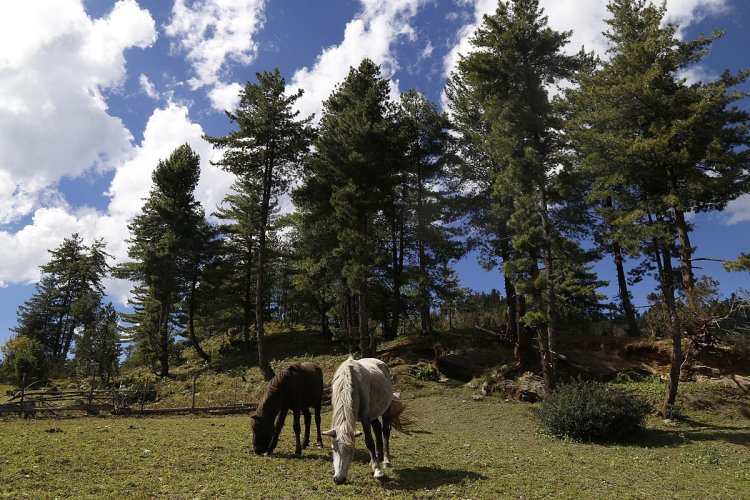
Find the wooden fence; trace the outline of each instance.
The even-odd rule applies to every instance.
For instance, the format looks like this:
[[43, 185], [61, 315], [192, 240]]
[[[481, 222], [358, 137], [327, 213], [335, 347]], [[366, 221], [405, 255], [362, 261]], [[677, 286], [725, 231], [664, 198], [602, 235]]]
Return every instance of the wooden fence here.
[[170, 408], [148, 407], [145, 401], [146, 392], [132, 389], [76, 390], [27, 390], [21, 389], [13, 394], [4, 402], [0, 404], [0, 414], [16, 413], [23, 417], [37, 414], [58, 415], [64, 413], [82, 413], [88, 415], [95, 415], [105, 412], [115, 415], [147, 415], [203, 412], [216, 414], [243, 413], [255, 411], [256, 403], [238, 403], [221, 406], [196, 406], [194, 396], [191, 406], [185, 407]]
[[[53, 416], [68, 413], [76, 414], [95, 415], [105, 412], [114, 415], [146, 415], [199, 413], [212, 414], [253, 413], [257, 407], [257, 403], [234, 403], [221, 406], [195, 406], [195, 380], [192, 389], [191, 406], [181, 407], [164, 407], [146, 406], [147, 394], [145, 390], [132, 389], [74, 390], [42, 389], [32, 390], [23, 388], [11, 394], [9, 399], [0, 404], [0, 414], [17, 414], [23, 417], [39, 414], [44, 414]], [[323, 404], [330, 405], [330, 385], [324, 388]]]

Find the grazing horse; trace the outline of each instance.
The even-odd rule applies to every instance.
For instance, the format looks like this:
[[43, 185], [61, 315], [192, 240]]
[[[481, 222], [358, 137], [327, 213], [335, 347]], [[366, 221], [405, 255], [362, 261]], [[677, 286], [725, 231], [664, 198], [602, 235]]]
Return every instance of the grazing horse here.
[[[299, 456], [309, 444], [311, 417], [309, 407], [315, 410], [315, 421], [317, 429], [317, 447], [323, 447], [320, 426], [321, 418], [320, 414], [323, 394], [323, 378], [321, 369], [315, 363], [305, 362], [295, 363], [281, 370], [269, 383], [263, 396], [259, 402], [256, 411], [251, 417], [253, 451], [257, 454], [271, 454], [276, 446], [289, 409], [293, 411], [294, 421], [293, 426], [296, 438], [295, 453]], [[300, 411], [305, 417], [305, 430], [304, 441], [300, 443]]]
[[[394, 396], [390, 373], [386, 364], [378, 359], [366, 358], [357, 361], [350, 357], [339, 366], [334, 375], [332, 385], [332, 429], [322, 434], [332, 437], [334, 472], [334, 482], [339, 485], [346, 481], [349, 467], [354, 455], [354, 438], [362, 433], [355, 430], [356, 421], [362, 421], [365, 442], [371, 457], [371, 464], [375, 478], [381, 478], [385, 475], [380, 466], [381, 459], [386, 467], [390, 464], [389, 440], [391, 427], [391, 415], [389, 409]], [[372, 430], [375, 430], [376, 444], [373, 440]], [[382, 423], [377, 419], [382, 416]], [[385, 453], [383, 447], [385, 437]]]

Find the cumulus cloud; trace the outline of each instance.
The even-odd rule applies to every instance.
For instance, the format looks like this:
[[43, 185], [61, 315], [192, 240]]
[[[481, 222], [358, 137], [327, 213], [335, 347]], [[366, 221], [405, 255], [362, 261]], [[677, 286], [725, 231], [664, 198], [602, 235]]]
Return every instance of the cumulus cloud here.
[[[558, 31], [572, 31], [570, 41], [566, 48], [567, 53], [577, 53], [583, 45], [589, 51], [594, 51], [604, 58], [607, 42], [601, 33], [609, 28], [604, 21], [609, 15], [604, 0], [541, 0], [540, 4], [548, 18], [549, 26]], [[474, 18], [459, 29], [456, 38], [456, 43], [443, 59], [444, 74], [447, 78], [455, 69], [461, 54], [468, 54], [472, 49], [470, 40], [477, 28], [481, 25], [484, 15], [491, 15], [496, 10], [497, 0], [474, 0]], [[667, 8], [666, 21], [678, 24], [683, 28], [700, 21], [707, 15], [720, 13], [727, 9], [727, 0], [667, 0]]]
[[218, 111], [234, 111], [239, 104], [240, 98], [239, 92], [244, 88], [238, 83], [231, 83], [229, 84], [219, 84], [212, 89], [209, 93], [209, 98], [214, 109]]
[[[411, 41], [416, 40], [416, 33], [410, 22], [427, 0], [361, 0], [362, 10], [346, 25], [343, 39], [340, 44], [328, 47], [320, 54], [312, 68], [305, 67], [296, 71], [289, 86], [291, 92], [301, 87], [306, 93], [296, 102], [303, 117], [315, 113], [319, 119], [323, 103], [334, 89], [347, 75], [350, 67], [357, 67], [363, 58], [369, 58], [381, 65], [383, 76], [390, 79], [400, 67], [393, 49], [394, 43], [403, 37]], [[392, 88], [397, 88], [397, 82], [392, 82]]]
[[[188, 143], [201, 158], [201, 178], [196, 190], [196, 197], [202, 204], [208, 214], [214, 211], [229, 189], [234, 177], [210, 164], [210, 160], [217, 160], [218, 153], [202, 138], [204, 132], [201, 126], [191, 120], [186, 106], [169, 102], [165, 107], [156, 109], [146, 124], [143, 141], [133, 149], [129, 158], [123, 161], [117, 169], [107, 194], [111, 200], [105, 212], [86, 207], [71, 211], [66, 205], [36, 209], [30, 223], [15, 233], [0, 230], [0, 261], [8, 264], [0, 267], [0, 286], [10, 283], [32, 282], [38, 279], [39, 267], [48, 260], [47, 249], [57, 247], [67, 237], [76, 231], [89, 243], [101, 237], [107, 242], [107, 251], [115, 257], [114, 263], [127, 261], [128, 222], [139, 213], [151, 187], [151, 175], [159, 161], [165, 159], [181, 144]], [[124, 302], [130, 289], [129, 283], [110, 279], [106, 284], [108, 294]]]
[[126, 75], [124, 51], [133, 47], [146, 48], [156, 40], [155, 24], [148, 11], [141, 9], [134, 0], [120, 0], [106, 17], [93, 20], [87, 16], [80, 0], [59, 0], [53, 9], [43, 2], [7, 2], [0, 7], [0, 149], [0, 177], [3, 181], [0, 193], [0, 224], [11, 222], [29, 213], [39, 205], [39, 198], [64, 176], [75, 177], [92, 168], [108, 170], [129, 153], [132, 137], [120, 119], [108, 114], [103, 92], [121, 85]]
[[220, 110], [227, 101], [227, 88], [236, 84], [226, 84], [222, 78], [222, 72], [226, 71], [228, 63], [233, 62], [245, 65], [251, 64], [257, 56], [258, 46], [253, 37], [263, 27], [265, 20], [264, 14], [265, 0], [214, 0], [194, 1], [189, 4], [184, 0], [175, 0], [171, 21], [166, 27], [166, 34], [176, 40], [175, 48], [186, 53], [187, 59], [191, 64], [195, 74], [188, 82], [192, 89], [210, 86], [209, 97], [215, 109]]
[[725, 223], [729, 225], [750, 221], [750, 194], [746, 194], [729, 203], [726, 209], [727, 216]]

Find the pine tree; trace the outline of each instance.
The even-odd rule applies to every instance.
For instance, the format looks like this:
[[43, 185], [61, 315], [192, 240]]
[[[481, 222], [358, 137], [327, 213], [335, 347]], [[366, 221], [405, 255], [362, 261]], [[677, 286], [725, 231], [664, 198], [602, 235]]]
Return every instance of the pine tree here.
[[330, 221], [335, 229], [336, 246], [333, 252], [340, 258], [345, 287], [349, 290], [344, 300], [347, 305], [344, 315], [351, 328], [356, 321], [361, 356], [372, 356], [376, 349], [374, 333], [369, 330], [368, 285], [372, 278], [374, 259], [375, 218], [386, 206], [395, 184], [393, 174], [398, 156], [392, 106], [389, 97], [389, 82], [379, 76], [380, 68], [367, 58], [356, 68], [352, 68], [343, 83], [339, 85], [325, 103], [318, 136], [314, 143], [316, 152], [308, 161], [304, 183], [297, 194], [297, 199], [305, 199], [309, 210], [314, 210], [320, 219]]
[[[690, 308], [698, 308], [692, 267], [693, 250], [686, 213], [719, 210], [749, 188], [748, 165], [750, 154], [745, 146], [750, 143], [747, 126], [750, 115], [732, 104], [747, 95], [730, 89], [746, 80], [748, 72], [732, 75], [727, 71], [715, 81], [689, 84], [682, 75], [691, 65], [699, 62], [722, 33], [681, 42], [676, 36], [677, 26], [664, 23], [666, 5], [655, 6], [644, 0], [614, 0], [607, 6], [612, 16], [608, 21], [609, 29], [605, 34], [609, 42], [611, 59], [589, 75], [583, 75], [578, 103], [585, 102], [577, 111], [578, 133], [585, 163], [597, 174], [590, 197], [600, 202], [611, 242], [623, 248], [636, 244], [656, 262], [662, 298], [669, 313], [673, 352], [669, 387], [665, 396], [664, 413], [670, 413], [676, 397], [680, 370], [684, 357], [681, 346], [681, 324], [677, 313], [676, 290], [683, 288]], [[673, 265], [673, 258], [679, 259], [679, 266]], [[682, 278], [675, 281], [675, 272]]]
[[[491, 162], [492, 209], [497, 210], [500, 227], [492, 233], [502, 239], [511, 238], [511, 249], [498, 248], [498, 254], [504, 254], [503, 272], [512, 282], [516, 293], [527, 295], [533, 300], [522, 318], [523, 324], [537, 328], [543, 375], [547, 389], [554, 389], [556, 382], [554, 350], [558, 315], [557, 268], [567, 223], [556, 208], [566, 201], [562, 198], [561, 177], [555, 174], [561, 162], [562, 143], [559, 134], [561, 118], [548, 94], [548, 87], [571, 77], [580, 64], [580, 58], [564, 55], [562, 49], [571, 34], [552, 31], [536, 0], [516, 0], [500, 3], [494, 15], [486, 17], [471, 41], [476, 50], [460, 60], [449, 96], [457, 105], [455, 110], [476, 113], [484, 130], [467, 130], [473, 136], [474, 144]], [[477, 104], [466, 106], [473, 99]]]
[[260, 368], [267, 381], [275, 376], [265, 352], [264, 333], [265, 296], [267, 291], [266, 276], [268, 230], [273, 227], [273, 213], [280, 195], [287, 192], [291, 180], [295, 177], [304, 156], [307, 152], [311, 135], [309, 124], [310, 118], [297, 119], [299, 113], [293, 110], [294, 104], [302, 94], [301, 90], [290, 96], [285, 95], [285, 81], [277, 68], [273, 72], [256, 73], [257, 83], [248, 82], [240, 95], [240, 103], [236, 112], [227, 112], [227, 116], [239, 129], [223, 137], [205, 137], [214, 146], [224, 149], [223, 159], [215, 164], [238, 177], [233, 188], [236, 195], [225, 200], [232, 210], [224, 215], [241, 219], [250, 218], [250, 224], [239, 223], [234, 227], [246, 242], [245, 250], [252, 246], [253, 240], [257, 241], [255, 265], [256, 274], [255, 297], [256, 336]]
[[140, 340], [148, 340], [148, 351], [156, 358], [160, 376], [169, 376], [170, 352], [173, 339], [183, 325], [179, 311], [181, 303], [190, 293], [189, 285], [192, 281], [195, 268], [194, 256], [197, 246], [196, 239], [204, 238], [200, 229], [205, 223], [204, 213], [199, 202], [194, 199], [194, 191], [200, 176], [200, 157], [187, 144], [177, 147], [167, 160], [160, 161], [152, 174], [153, 186], [140, 214], [128, 225], [130, 232], [128, 255], [133, 261], [119, 265], [113, 272], [116, 277], [128, 279], [135, 282], [134, 296], [131, 302], [136, 308], [133, 314], [122, 317], [138, 327]]
[[79, 375], [83, 377], [91, 377], [98, 376], [101, 383], [106, 385], [117, 372], [121, 353], [118, 322], [118, 314], [112, 304], [108, 302], [107, 306], [98, 306], [93, 321], [88, 324], [77, 334], [74, 349], [75, 360]]
[[404, 144], [404, 168], [402, 184], [405, 214], [406, 236], [412, 248], [406, 249], [413, 255], [414, 269], [410, 274], [416, 282], [416, 305], [420, 318], [421, 330], [426, 333], [433, 330], [430, 312], [441, 274], [438, 265], [459, 257], [461, 252], [460, 245], [452, 239], [454, 231], [450, 229], [450, 223], [457, 217], [451, 212], [450, 196], [457, 191], [452, 184], [456, 181], [449, 176], [449, 169], [457, 163], [449, 131], [451, 126], [447, 115], [438, 112], [436, 106], [415, 90], [411, 90], [401, 95], [396, 117]]
[[73, 234], [70, 238], [66, 238], [58, 248], [49, 251], [51, 256], [49, 262], [41, 267], [42, 275], [33, 296], [18, 308], [18, 325], [11, 330], [17, 335], [36, 339], [43, 346], [45, 360], [48, 365], [60, 366], [65, 363], [74, 341], [74, 334], [77, 329], [85, 327], [95, 321], [96, 312], [104, 295], [102, 281], [109, 271], [106, 260], [110, 257], [105, 251], [106, 244], [101, 240], [97, 240], [89, 246], [85, 245], [82, 238], [77, 234]]

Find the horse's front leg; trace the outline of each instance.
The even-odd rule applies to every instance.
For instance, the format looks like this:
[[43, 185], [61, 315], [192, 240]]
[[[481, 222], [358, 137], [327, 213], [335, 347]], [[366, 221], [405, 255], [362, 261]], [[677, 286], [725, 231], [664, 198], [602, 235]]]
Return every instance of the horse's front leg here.
[[385, 475], [380, 466], [377, 456], [375, 446], [372, 435], [371, 425], [370, 421], [363, 421], [363, 431], [367, 448], [370, 453], [371, 461], [371, 465], [374, 472], [374, 477], [379, 479], [384, 477]]
[[274, 436], [271, 443], [269, 447], [268, 453], [271, 454], [274, 450], [278, 443], [280, 434], [284, 424], [288, 411], [288, 407], [282, 407], [282, 408], [276, 420]]
[[304, 435], [304, 439], [302, 443], [302, 448], [307, 448], [309, 445], [310, 439], [309, 441], [310, 434], [311, 420], [311, 416], [310, 412], [308, 408], [303, 408], [302, 411], [304, 419], [305, 430]]

